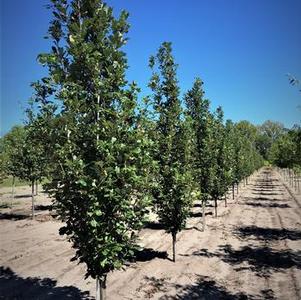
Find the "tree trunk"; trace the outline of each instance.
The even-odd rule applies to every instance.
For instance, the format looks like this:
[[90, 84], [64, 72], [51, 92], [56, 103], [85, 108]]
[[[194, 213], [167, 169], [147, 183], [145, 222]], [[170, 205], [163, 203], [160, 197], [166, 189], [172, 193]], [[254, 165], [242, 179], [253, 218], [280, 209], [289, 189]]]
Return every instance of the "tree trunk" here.
[[217, 200], [215, 197], [214, 201], [215, 205], [215, 217], [217, 217]]
[[227, 194], [225, 194], [224, 198], [225, 196], [225, 207], [227, 207]]
[[15, 191], [15, 176], [13, 176], [12, 183], [11, 198], [11, 210], [13, 207], [13, 203]]
[[175, 262], [176, 250], [176, 233], [174, 232], [172, 232], [172, 243], [173, 257], [173, 262]]
[[[99, 126], [98, 123], [100, 114], [99, 112], [99, 108], [98, 106], [97, 108], [96, 121], [97, 127], [98, 125], [96, 139], [97, 144], [99, 140], [99, 132], [98, 134], [99, 130]], [[97, 98], [97, 104], [99, 107], [100, 102], [100, 95], [98, 95]]]
[[202, 226], [203, 224], [202, 229], [204, 232], [205, 228], [205, 209], [206, 203], [203, 199], [202, 204], [202, 221], [203, 223]]
[[232, 198], [234, 201], [235, 197], [235, 183], [233, 183], [232, 186]]
[[33, 179], [31, 183], [32, 189], [32, 219], [34, 219], [34, 185], [35, 181]]
[[36, 179], [35, 193], [36, 197], [38, 194], [38, 182]]
[[106, 298], [106, 276], [105, 274], [104, 279], [101, 280], [98, 276], [96, 279], [96, 300], [105, 300]]

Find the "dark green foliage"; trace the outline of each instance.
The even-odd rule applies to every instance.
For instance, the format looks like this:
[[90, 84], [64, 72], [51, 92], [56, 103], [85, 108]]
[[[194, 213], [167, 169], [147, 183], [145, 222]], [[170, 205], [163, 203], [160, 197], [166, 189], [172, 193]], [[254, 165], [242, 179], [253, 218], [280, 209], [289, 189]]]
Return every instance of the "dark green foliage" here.
[[165, 42], [161, 46], [156, 56], [150, 58], [150, 66], [153, 72], [149, 85], [153, 92], [153, 107], [156, 114], [155, 140], [156, 144], [155, 161], [156, 159], [158, 167], [157, 178], [157, 187], [154, 194], [156, 199], [157, 211], [161, 222], [165, 225], [166, 231], [172, 233], [174, 240], [176, 234], [185, 227], [186, 221], [192, 204], [191, 191], [191, 175], [189, 171], [189, 151], [186, 150], [189, 145], [187, 132], [189, 129], [181, 119], [182, 111], [179, 98], [179, 89], [176, 74], [177, 65], [175, 64], [170, 43]]
[[23, 175], [24, 171], [23, 172], [24, 167], [23, 152], [23, 148], [25, 144], [25, 139], [26, 133], [24, 127], [20, 126], [14, 126], [1, 140], [1, 163], [3, 176], [5, 175], [9, 175], [17, 177], [21, 177]]
[[226, 174], [225, 177], [226, 182], [226, 186], [229, 187], [235, 183], [235, 135], [234, 124], [231, 120], [227, 120], [225, 126], [224, 147], [225, 170]]
[[45, 170], [46, 162], [45, 158], [44, 150], [41, 144], [34, 138], [35, 132], [29, 124], [25, 126], [17, 126], [13, 127], [11, 131], [2, 138], [1, 145], [1, 154], [3, 165], [3, 171], [6, 175], [10, 175], [31, 182], [40, 179], [43, 175]]
[[[204, 93], [201, 80], [197, 77], [192, 88], [185, 94], [186, 112], [186, 122], [190, 127], [190, 134], [192, 138], [191, 157], [191, 167], [193, 171], [194, 179], [197, 184], [204, 203], [211, 198], [217, 207], [217, 200], [222, 198], [227, 192], [230, 186], [237, 183], [245, 177], [251, 174], [257, 167], [261, 165], [262, 161], [255, 148], [255, 140], [257, 132], [257, 128], [251, 124], [245, 121], [239, 123], [235, 125], [229, 120], [224, 125], [222, 108], [220, 106], [213, 115], [209, 110], [209, 101], [204, 98]], [[254, 161], [260, 161], [258, 164]]]
[[[52, 42], [50, 52], [38, 55], [38, 61], [47, 68], [48, 75], [33, 83], [34, 94], [28, 112], [28, 121], [22, 134], [15, 140], [16, 147], [10, 146], [4, 152], [5, 138], [1, 140], [0, 172], [33, 181], [45, 176], [49, 178], [47, 189], [54, 199], [54, 206], [65, 225], [60, 229], [60, 234], [66, 234], [76, 250], [75, 258], [87, 265], [87, 275], [101, 280], [103, 285], [108, 272], [120, 267], [136, 252], [136, 235], [141, 227], [150, 206], [154, 204], [160, 220], [172, 237], [175, 258], [175, 245], [177, 233], [184, 228], [194, 200], [201, 197], [204, 206], [209, 198], [216, 201], [224, 195], [232, 184], [240, 182], [264, 163], [257, 149], [264, 155], [268, 152], [265, 140], [258, 138], [258, 128], [245, 121], [234, 124], [230, 121], [224, 122], [222, 109], [218, 108], [214, 114], [210, 110], [210, 101], [204, 98], [203, 83], [198, 77], [191, 88], [185, 95], [186, 110], [181, 107], [179, 84], [177, 78], [177, 66], [173, 58], [171, 43], [163, 43], [156, 55], [150, 58], [149, 64], [153, 72], [149, 85], [153, 93], [152, 97], [147, 97], [143, 108], [137, 106], [139, 90], [135, 83], [129, 84], [126, 80], [127, 59], [122, 49], [127, 40], [126, 35], [129, 29], [128, 14], [123, 11], [117, 19], [112, 9], [100, 0], [52, 0], [49, 6], [53, 15], [47, 37]], [[282, 141], [293, 154], [291, 160], [300, 154], [300, 134], [292, 132], [287, 137], [288, 141]], [[286, 148], [281, 143], [271, 148], [274, 161], [280, 161], [279, 149]]]
[[128, 86], [125, 77], [127, 62], [125, 55], [120, 49], [126, 42], [125, 36], [129, 27], [127, 21], [128, 13], [122, 12], [118, 19], [114, 17], [112, 9], [99, 0], [79, 0], [75, 1], [53, 0], [50, 7], [53, 12], [53, 19], [50, 24], [48, 36], [52, 41], [52, 52], [39, 55], [39, 62], [48, 67], [48, 76], [33, 85], [36, 92], [34, 100], [39, 106], [36, 118], [45, 133], [44, 145], [48, 143], [52, 146], [50, 158], [55, 162], [50, 169], [51, 182], [48, 186], [48, 190], [55, 200], [55, 208], [66, 225], [60, 230], [60, 234], [67, 234], [76, 251], [76, 258], [87, 265], [87, 275], [104, 280], [108, 272], [122, 266], [125, 260], [134, 255], [136, 232], [142, 225], [149, 199], [148, 194], [148, 176], [152, 161], [149, 150], [151, 142], [140, 123], [141, 118], [136, 111], [137, 93], [138, 89], [134, 83]]
[[295, 126], [285, 134], [278, 138], [272, 145], [269, 152], [269, 158], [272, 163], [280, 167], [287, 168], [301, 167], [301, 126]]
[[206, 202], [209, 196], [212, 186], [213, 174], [212, 161], [211, 157], [212, 153], [211, 148], [211, 139], [212, 131], [210, 127], [211, 121], [211, 116], [209, 110], [209, 101], [204, 98], [204, 92], [202, 87], [203, 83], [200, 78], [196, 78], [192, 88], [185, 94], [186, 114], [186, 119], [191, 128], [192, 145], [191, 150], [191, 164], [195, 182], [198, 186], [198, 190], [201, 194], [202, 200]]
[[258, 168], [263, 165], [263, 160], [261, 156], [256, 148], [257, 128], [253, 125], [247, 121], [242, 121], [235, 124], [236, 141], [235, 142], [236, 149], [235, 150], [235, 178], [237, 183], [248, 176], [252, 174]]
[[256, 147], [261, 155], [262, 155], [264, 159], [268, 160], [268, 157], [269, 151], [271, 147], [277, 140], [279, 138], [285, 133], [284, 127], [281, 123], [268, 120], [269, 121], [265, 121], [262, 125], [258, 126], [258, 129], [256, 139]]

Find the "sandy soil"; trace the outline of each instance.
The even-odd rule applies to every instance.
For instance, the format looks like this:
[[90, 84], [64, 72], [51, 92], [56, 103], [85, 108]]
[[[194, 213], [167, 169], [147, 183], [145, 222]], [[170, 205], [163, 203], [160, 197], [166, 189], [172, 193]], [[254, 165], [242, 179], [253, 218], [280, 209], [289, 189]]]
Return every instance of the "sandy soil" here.
[[[175, 264], [166, 257], [166, 252], [171, 258], [171, 238], [158, 226], [151, 224], [140, 232], [141, 244], [150, 250], [143, 252], [137, 263], [132, 263], [123, 270], [112, 272], [108, 277], [107, 298], [111, 300], [126, 299], [288, 299], [301, 299], [301, 196], [290, 190], [276, 171], [266, 168], [253, 175], [247, 186], [242, 188], [238, 197], [234, 200], [229, 200], [228, 207], [224, 207], [224, 202], [220, 201], [218, 211], [219, 215], [216, 219], [210, 214], [213, 208], [208, 206], [207, 229], [202, 233], [200, 206], [195, 206], [187, 228], [178, 235], [177, 248], [177, 261]], [[95, 282], [91, 279], [84, 280], [85, 266], [69, 261], [74, 252], [67, 240], [57, 233], [62, 223], [52, 218], [48, 210], [50, 199], [41, 193], [37, 198], [38, 216], [35, 221], [30, 219], [30, 188], [17, 188], [16, 204], [12, 214], [9, 209], [0, 209], [0, 299], [86, 299], [93, 298], [95, 294]], [[1, 201], [9, 201], [8, 189], [1, 189]]]

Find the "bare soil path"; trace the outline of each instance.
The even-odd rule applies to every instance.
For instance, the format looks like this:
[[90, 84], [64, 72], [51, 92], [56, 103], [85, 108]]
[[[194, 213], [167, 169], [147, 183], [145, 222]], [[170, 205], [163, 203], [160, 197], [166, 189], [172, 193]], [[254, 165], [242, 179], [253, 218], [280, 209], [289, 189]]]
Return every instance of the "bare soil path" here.
[[[132, 263], [123, 270], [114, 272], [108, 276], [107, 300], [130, 299], [267, 299], [301, 299], [301, 196], [290, 192], [275, 169], [264, 168], [252, 177], [247, 186], [243, 187], [237, 199], [228, 201], [228, 207], [224, 207], [224, 201], [220, 202], [217, 218], [207, 215], [207, 227], [204, 233], [201, 229], [201, 207], [196, 206], [185, 230], [179, 234], [177, 245], [177, 260], [175, 264], [167, 258], [171, 256], [171, 238], [157, 225], [152, 223], [140, 232], [141, 244], [149, 250], [142, 252], [136, 263]], [[95, 298], [95, 282], [91, 279], [84, 280], [85, 266], [69, 261], [74, 252], [68, 241], [57, 233], [62, 223], [52, 218], [45, 208], [51, 201], [41, 194], [37, 200], [37, 205], [41, 205], [38, 211], [40, 215], [35, 221], [25, 216], [30, 212], [30, 198], [17, 198], [19, 202], [14, 211], [20, 217], [12, 217], [8, 208], [0, 211], [0, 299], [84, 299]], [[2, 191], [2, 198], [8, 197], [7, 191]], [[16, 190], [24, 194], [27, 190]], [[209, 213], [213, 207], [208, 207]]]

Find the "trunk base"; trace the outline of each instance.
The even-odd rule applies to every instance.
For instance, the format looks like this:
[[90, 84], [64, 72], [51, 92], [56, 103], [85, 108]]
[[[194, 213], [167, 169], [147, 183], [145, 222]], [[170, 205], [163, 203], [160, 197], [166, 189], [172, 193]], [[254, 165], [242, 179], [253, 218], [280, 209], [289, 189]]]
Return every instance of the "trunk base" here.
[[203, 222], [202, 227], [202, 231], [205, 231], [205, 205], [206, 205], [205, 201], [202, 201], [202, 220]]
[[34, 219], [34, 179], [31, 184], [32, 186], [32, 219]]
[[176, 233], [172, 233], [172, 241], [173, 255], [173, 262], [175, 262], [176, 258]]
[[100, 279], [98, 276], [96, 279], [96, 300], [105, 300], [106, 298], [106, 274], [103, 279]]
[[217, 217], [217, 199], [214, 200], [215, 204], [215, 217]]

